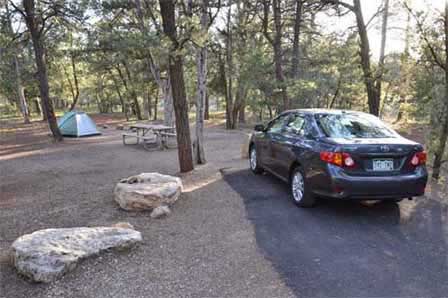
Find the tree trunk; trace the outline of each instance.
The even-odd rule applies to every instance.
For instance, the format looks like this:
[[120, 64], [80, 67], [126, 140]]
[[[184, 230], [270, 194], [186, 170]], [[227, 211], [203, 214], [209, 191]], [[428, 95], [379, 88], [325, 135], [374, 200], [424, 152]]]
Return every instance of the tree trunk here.
[[[129, 94], [129, 90], [128, 85], [126, 79], [123, 74], [121, 70], [120, 66], [119, 64], [115, 66], [116, 69], [122, 82], [126, 92], [125, 91], [125, 95]], [[128, 111], [128, 105], [127, 101], [123, 100], [124, 105], [123, 106], [124, 111], [125, 109], [125, 114], [127, 121], [129, 120]]]
[[218, 54], [219, 74], [221, 83], [223, 84], [223, 90], [225, 94], [225, 98], [226, 118], [226, 129], [232, 129], [233, 125], [232, 123], [232, 119], [233, 101], [231, 97], [232, 95], [228, 87], [226, 74], [225, 67], [225, 63], [221, 55], [222, 54]]
[[298, 79], [299, 77], [299, 66], [300, 52], [299, 43], [300, 33], [302, 18], [302, 12], [303, 0], [296, 0], [296, 6], [295, 17], [294, 26], [293, 41], [292, 60], [292, 64], [291, 75], [293, 79]]
[[397, 117], [394, 123], [398, 123], [404, 118], [406, 119], [407, 117], [405, 109], [403, 108], [407, 101], [409, 82], [410, 81], [409, 76], [409, 72], [408, 68], [410, 51], [409, 53], [410, 46], [411, 28], [410, 24], [411, 16], [410, 11], [407, 11], [407, 17], [405, 35], [405, 42], [404, 51], [401, 55], [400, 62], [400, 68], [399, 91], [399, 100], [398, 104], [399, 104]]
[[58, 127], [56, 118], [54, 112], [52, 103], [49, 96], [49, 89], [47, 69], [45, 56], [44, 45], [42, 39], [42, 33], [38, 26], [38, 22], [36, 18], [34, 0], [23, 0], [23, 4], [25, 9], [25, 20], [32, 39], [39, 82], [39, 87], [41, 100], [44, 113], [48, 120], [49, 127], [54, 137], [55, 141], [62, 141], [63, 137]]
[[145, 110], [147, 117], [148, 120], [151, 120], [152, 116], [151, 103], [152, 102], [151, 97], [151, 92], [150, 88], [146, 88], [146, 95], [145, 106]]
[[154, 121], [157, 120], [158, 114], [158, 110], [159, 94], [159, 90], [161, 89], [157, 88], [156, 93], [156, 95], [154, 105], [154, 111], [153, 115], [154, 115], [153, 119]]
[[387, 27], [389, 10], [389, 0], [385, 0], [384, 5], [383, 17], [382, 21], [381, 40], [380, 53], [378, 65], [378, 68], [375, 80], [376, 84], [376, 91], [378, 110], [381, 105], [382, 78], [384, 73], [385, 48], [386, 44]]
[[371, 69], [370, 60], [370, 47], [367, 32], [362, 13], [360, 2], [360, 0], [354, 0], [354, 12], [356, 16], [358, 31], [360, 39], [360, 50], [361, 64], [364, 76], [364, 80], [368, 97], [369, 112], [374, 115], [379, 116], [379, 96], [375, 87], [375, 80]]
[[172, 42], [172, 46], [170, 47], [169, 68], [170, 80], [176, 120], [176, 130], [178, 146], [178, 155], [181, 172], [188, 172], [194, 169], [193, 162], [188, 113], [188, 109], [185, 90], [183, 67], [183, 61], [182, 56], [176, 54], [180, 47], [180, 46], [177, 40], [175, 14], [175, 5], [173, 0], [159, 0], [160, 9], [161, 13], [164, 32]]
[[21, 78], [21, 73], [18, 59], [15, 53], [13, 57], [14, 62], [16, 79], [16, 90], [18, 97], [19, 104], [21, 113], [23, 117], [25, 125], [30, 123], [29, 114], [28, 103], [27, 105], [24, 89]]
[[34, 101], [33, 99], [34, 104], [35, 112], [43, 117], [41, 107], [41, 105], [38, 98], [37, 97]]
[[232, 113], [233, 107], [233, 92], [232, 88], [233, 82], [233, 45], [231, 25], [231, 14], [232, 4], [229, 0], [229, 9], [227, 15], [227, 20], [226, 27], [227, 33], [225, 42], [226, 48], [226, 60], [228, 71], [226, 71], [225, 64], [220, 55], [219, 54], [220, 64], [220, 72], [222, 81], [225, 88], [226, 110], [226, 129], [230, 129], [234, 128]]
[[125, 115], [126, 121], [129, 121], [128, 109], [127, 108], [126, 103], [120, 91], [119, 85], [117, 84], [116, 79], [113, 79], [116, 91], [120, 101], [122, 113]]
[[130, 92], [131, 97], [133, 100], [133, 105], [134, 113], [136, 116], [138, 120], [143, 120], [143, 119], [137, 95], [134, 87], [132, 83], [133, 82], [129, 68], [127, 65], [127, 63], [123, 60], [122, 62], [125, 69], [129, 84], [131, 89]]
[[[440, 175], [441, 167], [444, 161], [443, 159], [448, 138], [448, 111], [447, 107], [445, 110], [446, 110], [443, 116], [445, 118], [444, 121], [440, 135], [439, 142], [437, 146], [434, 154], [433, 169], [432, 177], [435, 179], [439, 179]], [[446, 80], [445, 95], [445, 100], [448, 101], [448, 80]]]
[[244, 90], [243, 97], [241, 101], [241, 105], [239, 111], [239, 123], [245, 123], [246, 121], [245, 115], [246, 103], [246, 97], [247, 99], [249, 89], [246, 87]]
[[127, 109], [125, 101], [121, 93], [119, 84], [112, 71], [110, 70], [108, 70], [109, 73], [112, 79], [115, 89], [120, 101], [121, 109], [122, 113], [125, 115], [126, 121], [129, 121], [129, 117], [127, 113]]
[[205, 103], [204, 120], [209, 120], [210, 117], [209, 112], [209, 95], [207, 91], [206, 96]]
[[[175, 120], [171, 87], [169, 77], [169, 75], [167, 79], [163, 80], [161, 76], [160, 68], [155, 62], [151, 52], [148, 47], [146, 50], [145, 62], [146, 60], [147, 67], [152, 75], [158, 87], [162, 92], [164, 100], [164, 124], [168, 126], [174, 126]], [[148, 29], [145, 25], [143, 12], [140, 0], [135, 0], [136, 12], [137, 17], [138, 21], [139, 29], [146, 37], [150, 36]], [[158, 113], [155, 113], [156, 118]]]
[[445, 61], [444, 65], [445, 77], [445, 112], [441, 115], [443, 115], [444, 119], [440, 136], [438, 145], [435, 151], [433, 166], [433, 170], [432, 177], [439, 180], [441, 167], [443, 163], [443, 159], [448, 138], [448, 0], [445, 3], [444, 29], [445, 39]]
[[[203, 135], [204, 125], [204, 107], [207, 96], [207, 58], [208, 54], [207, 45], [197, 48], [196, 58], [197, 70], [197, 88], [196, 111], [196, 138], [194, 142], [194, 159], [197, 164], [204, 164], [206, 163], [204, 147], [204, 139]], [[201, 29], [204, 34], [208, 31], [208, 0], [202, 0], [200, 7], [201, 13], [201, 17], [200, 21], [201, 25]]]
[[246, 105], [245, 100], [246, 99], [244, 99], [241, 106], [239, 110], [238, 116], [238, 120], [240, 124], [242, 123], [246, 123], [245, 112]]
[[276, 79], [280, 89], [280, 95], [283, 103], [282, 110], [286, 110], [290, 109], [290, 102], [288, 97], [286, 88], [285, 83], [285, 79], [283, 71], [283, 61], [282, 36], [283, 32], [282, 27], [282, 22], [281, 9], [280, 4], [281, 0], [273, 0], [273, 9], [274, 21], [275, 33], [273, 42], [274, 58], [275, 69]]
[[238, 116], [244, 103], [244, 99], [246, 91], [245, 83], [240, 79], [238, 85], [235, 97], [235, 101], [233, 105], [232, 114], [232, 129], [234, 129], [238, 128], [238, 122], [239, 118]]
[[69, 109], [69, 111], [71, 111], [75, 108], [79, 98], [80, 93], [79, 90], [79, 85], [78, 78], [77, 74], [75, 61], [73, 52], [71, 55], [71, 63], [73, 75], [74, 83], [74, 90], [73, 101]]
[[332, 98], [328, 106], [329, 109], [331, 109], [333, 108], [337, 98], [339, 94], [340, 89], [342, 82], [342, 74], [340, 74], [338, 80], [336, 89]]
[[[175, 122], [175, 115], [173, 99], [172, 87], [170, 78], [170, 74], [163, 82], [164, 85], [163, 90], [164, 101], [163, 105], [164, 111], [164, 124], [167, 126], [174, 126]], [[187, 106], [187, 110], [188, 112], [188, 108]]]
[[[23, 83], [22, 82], [21, 73], [18, 56], [19, 51], [19, 47], [15, 43], [15, 53], [13, 53], [13, 60], [15, 76], [16, 90], [19, 108], [23, 118], [26, 125], [30, 123], [28, 106], [25, 95]], [[6, 15], [8, 16], [6, 20], [7, 24], [7, 30], [9, 35], [13, 36], [14, 32], [12, 26], [11, 20], [10, 13], [7, 0], [4, 4], [6, 11]]]

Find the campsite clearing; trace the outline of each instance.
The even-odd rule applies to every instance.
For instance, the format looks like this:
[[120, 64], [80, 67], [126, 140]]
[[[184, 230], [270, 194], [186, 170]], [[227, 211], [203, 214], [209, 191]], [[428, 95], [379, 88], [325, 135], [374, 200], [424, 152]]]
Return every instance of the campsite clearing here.
[[[266, 297], [321, 296], [343, 297], [352, 296], [412, 296], [439, 297], [448, 291], [446, 281], [448, 248], [443, 229], [447, 224], [447, 185], [430, 184], [425, 197], [412, 201], [404, 201], [399, 204], [379, 204], [367, 207], [355, 203], [323, 202], [312, 210], [297, 209], [290, 200], [287, 187], [270, 175], [255, 176], [249, 172], [246, 158], [241, 160], [241, 145], [247, 138], [247, 130], [226, 130], [220, 125], [208, 124], [205, 136], [208, 163], [188, 174], [178, 175], [177, 150], [156, 151], [149, 153], [140, 146], [123, 146], [119, 129], [102, 129], [102, 135], [85, 138], [66, 138], [63, 143], [53, 143], [46, 135], [46, 123], [35, 122], [30, 126], [2, 122], [0, 161], [1, 196], [0, 201], [0, 297], [168, 297], [191, 296], [197, 297], [226, 296]], [[143, 243], [128, 253], [109, 253], [81, 262], [74, 271], [50, 285], [28, 283], [8, 262], [7, 250], [17, 237], [40, 229], [86, 226], [108, 226], [117, 222], [129, 222], [142, 233]], [[149, 212], [125, 212], [114, 201], [113, 190], [117, 182], [124, 177], [151, 171], [181, 176], [185, 189], [169, 216], [162, 219], [152, 219]], [[123, 120], [115, 115], [93, 115], [99, 127], [123, 124]]]

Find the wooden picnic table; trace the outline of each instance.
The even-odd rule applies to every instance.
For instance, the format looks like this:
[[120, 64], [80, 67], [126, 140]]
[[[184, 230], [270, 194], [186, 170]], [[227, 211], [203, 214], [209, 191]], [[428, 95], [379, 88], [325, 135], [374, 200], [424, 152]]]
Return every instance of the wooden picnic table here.
[[153, 124], [135, 123], [137, 124], [130, 125], [130, 129], [134, 129], [138, 132], [137, 133], [138, 136], [140, 131], [144, 137], [147, 133], [151, 131], [155, 133], [156, 134], [160, 132], [172, 132], [174, 131], [174, 127], [167, 126], [159, 124]]
[[[168, 144], [168, 138], [177, 136], [174, 131], [174, 127], [158, 124], [151, 124], [137, 123], [129, 126], [131, 130], [135, 130], [135, 134], [123, 133], [123, 144], [127, 145], [126, 144], [125, 139], [127, 137], [132, 137], [137, 139], [137, 144], [139, 144], [139, 141], [142, 140], [144, 145], [145, 149], [149, 149], [148, 145], [151, 144], [156, 145], [162, 150], [168, 147], [167, 142]], [[147, 135], [152, 132], [154, 136], [149, 136]]]

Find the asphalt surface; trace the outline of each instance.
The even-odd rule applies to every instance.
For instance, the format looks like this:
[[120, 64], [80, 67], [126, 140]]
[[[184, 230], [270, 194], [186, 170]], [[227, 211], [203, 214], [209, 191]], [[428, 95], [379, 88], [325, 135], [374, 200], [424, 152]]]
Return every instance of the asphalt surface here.
[[254, 175], [248, 169], [224, 171], [224, 179], [241, 197], [244, 203], [247, 217], [254, 227], [256, 242], [264, 255], [273, 265], [289, 288], [299, 297], [446, 297], [448, 293], [448, 251], [447, 247], [448, 233], [448, 206], [433, 198], [423, 197], [413, 201], [404, 201], [399, 204], [391, 203], [381, 203], [370, 206], [364, 206], [355, 202], [339, 202], [322, 199], [315, 208], [303, 209], [296, 207], [290, 199], [288, 186], [270, 175]]

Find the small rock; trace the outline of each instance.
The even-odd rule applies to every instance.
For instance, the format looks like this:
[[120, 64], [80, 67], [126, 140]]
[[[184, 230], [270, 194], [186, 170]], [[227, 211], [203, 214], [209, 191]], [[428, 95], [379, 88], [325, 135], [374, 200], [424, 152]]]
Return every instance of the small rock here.
[[116, 129], [119, 130], [124, 130], [124, 125], [120, 124], [116, 126]]
[[37, 282], [50, 282], [60, 277], [66, 273], [74, 269], [80, 260], [112, 248], [121, 249], [129, 248], [143, 240], [140, 232], [128, 228], [108, 227], [79, 227], [75, 228], [47, 229], [41, 230], [20, 237], [13, 242], [11, 249], [11, 256], [13, 264], [21, 275], [22, 274]]
[[123, 228], [127, 229], [131, 229], [135, 230], [134, 226], [127, 222], [119, 222], [113, 225], [112, 226], [112, 227]]
[[123, 179], [116, 185], [114, 190], [115, 200], [120, 206], [122, 209], [132, 211], [150, 210], [163, 205], [171, 205], [178, 199], [182, 189], [182, 182], [180, 178], [172, 176], [159, 174], [160, 173], [144, 173]]
[[6, 249], [4, 252], [0, 252], [0, 265], [3, 264], [10, 264], [12, 263], [11, 256]]
[[102, 124], [102, 128], [106, 129], [110, 127], [109, 126], [104, 124], [103, 126]]
[[170, 211], [169, 207], [165, 206], [160, 206], [154, 209], [153, 210], [150, 215], [151, 218], [159, 218], [170, 215], [171, 211]]

